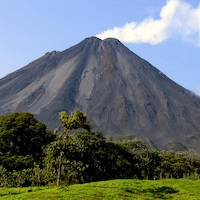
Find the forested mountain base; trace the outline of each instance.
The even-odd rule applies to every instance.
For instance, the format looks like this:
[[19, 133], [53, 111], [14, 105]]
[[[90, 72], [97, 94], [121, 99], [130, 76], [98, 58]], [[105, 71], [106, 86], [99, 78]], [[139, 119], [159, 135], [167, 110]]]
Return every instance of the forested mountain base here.
[[[68, 115], [64, 112], [60, 113], [60, 119], [63, 127], [63, 131], [61, 135], [54, 134], [46, 130], [46, 126], [38, 121], [29, 113], [15, 113], [8, 116], [4, 116], [0, 117], [0, 186], [3, 187], [43, 186], [48, 185], [69, 185], [79, 183], [84, 183], [115, 179], [149, 179], [154, 180], [166, 178], [186, 178], [199, 179], [200, 175], [200, 161], [194, 157], [188, 156], [187, 152], [164, 151], [150, 150], [139, 140], [123, 140], [117, 143], [113, 142], [107, 142], [100, 132], [91, 132], [92, 124], [86, 116], [78, 110]], [[72, 134], [71, 132], [77, 129], [81, 130]]]

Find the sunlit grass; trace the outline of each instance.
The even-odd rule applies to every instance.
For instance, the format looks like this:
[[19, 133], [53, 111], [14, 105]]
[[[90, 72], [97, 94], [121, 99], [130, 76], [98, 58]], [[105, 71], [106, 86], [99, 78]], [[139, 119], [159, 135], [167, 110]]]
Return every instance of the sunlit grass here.
[[20, 188], [0, 188], [0, 199], [9, 199], [13, 200], [24, 199], [60, 199], [84, 200], [107, 199], [107, 200], [114, 199], [137, 199], [141, 200], [168, 199], [187, 200], [185, 199], [195, 200], [200, 199], [200, 181], [194, 181], [186, 179], [178, 179], [180, 180], [172, 179], [165, 179], [161, 180], [152, 181], [148, 180], [115, 180], [96, 182], [91, 183], [83, 184], [72, 185], [68, 187], [67, 186], [55, 187], [46, 187]]

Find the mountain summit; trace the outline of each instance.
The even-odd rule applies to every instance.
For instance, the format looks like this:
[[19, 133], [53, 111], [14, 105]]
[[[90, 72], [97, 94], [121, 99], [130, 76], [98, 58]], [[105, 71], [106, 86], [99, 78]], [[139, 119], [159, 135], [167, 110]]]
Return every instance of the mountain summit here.
[[8, 75], [0, 80], [0, 116], [14, 112], [27, 111], [33, 113], [37, 119], [43, 122], [52, 130], [60, 125], [58, 113], [63, 110], [70, 112], [76, 109], [80, 109], [84, 111], [94, 123], [97, 130], [102, 130], [105, 135], [133, 135], [144, 138], [145, 137], [153, 141], [158, 147], [162, 148], [168, 143], [175, 142], [179, 142], [188, 148], [197, 147], [200, 140], [200, 98], [196, 96], [189, 91], [178, 85], [146, 61], [142, 59], [127, 48], [118, 40], [111, 38], [101, 40], [95, 37], [91, 37], [84, 40], [78, 44], [62, 52], [55, 51], [48, 53], [24, 67]]

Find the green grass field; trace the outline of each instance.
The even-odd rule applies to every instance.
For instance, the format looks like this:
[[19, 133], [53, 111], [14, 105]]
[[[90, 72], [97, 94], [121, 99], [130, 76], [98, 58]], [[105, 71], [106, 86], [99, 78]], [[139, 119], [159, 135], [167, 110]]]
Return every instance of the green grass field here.
[[117, 199], [115, 200], [124, 199], [136, 199], [143, 200], [166, 199], [171, 199], [184, 200], [188, 199], [193, 200], [200, 200], [200, 180], [194, 181], [186, 179], [178, 179], [180, 180], [172, 179], [166, 179], [153, 181], [147, 180], [136, 180], [116, 180], [96, 182], [91, 183], [83, 184], [72, 185], [68, 187], [67, 186], [55, 187], [46, 187], [20, 188], [0, 188], [0, 199], [2, 200], [6, 199], [17, 200], [36, 199], [40, 200], [47, 199], [53, 200], [55, 199], [84, 200], [107, 199]]

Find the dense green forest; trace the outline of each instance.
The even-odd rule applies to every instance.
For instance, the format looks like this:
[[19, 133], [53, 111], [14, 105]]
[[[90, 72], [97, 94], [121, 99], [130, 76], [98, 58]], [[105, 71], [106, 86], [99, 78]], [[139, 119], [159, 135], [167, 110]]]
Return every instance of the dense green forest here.
[[115, 179], [146, 179], [181, 178], [185, 177], [193, 179], [198, 179], [200, 174], [200, 160], [192, 156], [188, 156], [187, 152], [164, 151], [150, 150], [139, 140], [122, 140], [118, 142], [108, 142], [101, 132], [92, 132], [93, 125], [85, 114], [79, 110], [77, 110], [69, 115], [65, 112], [60, 112], [60, 121], [64, 130], [60, 133], [56, 130], [53, 133], [47, 130], [44, 124], [36, 120], [32, 114], [25, 112], [19, 113], [15, 113], [5, 116], [0, 116], [0, 187], [7, 187], [37, 186], [48, 185], [69, 185], [77, 183], [84, 183], [96, 181]]

